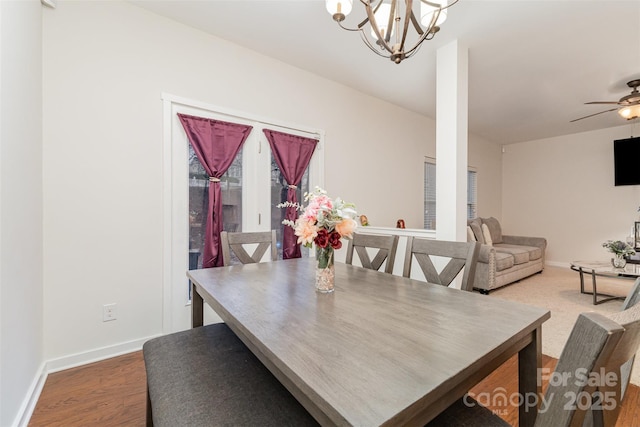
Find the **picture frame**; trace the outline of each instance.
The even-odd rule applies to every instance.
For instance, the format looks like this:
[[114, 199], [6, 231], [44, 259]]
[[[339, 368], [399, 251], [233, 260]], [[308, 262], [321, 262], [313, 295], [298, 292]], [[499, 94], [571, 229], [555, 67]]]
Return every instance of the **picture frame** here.
[[634, 249], [639, 250], [640, 250], [640, 222], [636, 221], [634, 224]]

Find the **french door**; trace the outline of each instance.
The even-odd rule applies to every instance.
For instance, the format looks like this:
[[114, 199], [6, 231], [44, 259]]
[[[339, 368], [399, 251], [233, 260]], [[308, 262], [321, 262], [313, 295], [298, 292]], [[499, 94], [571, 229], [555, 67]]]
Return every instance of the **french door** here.
[[[223, 230], [228, 231], [264, 231], [275, 229], [278, 239], [279, 258], [282, 257], [282, 221], [284, 210], [276, 207], [286, 193], [286, 183], [274, 161], [269, 144], [263, 132], [265, 128], [291, 134], [320, 139], [298, 191], [299, 201], [303, 201], [303, 193], [323, 184], [323, 132], [262, 119], [169, 95], [163, 95], [164, 111], [164, 135], [165, 223], [163, 331], [167, 333], [190, 327], [190, 293], [186, 270], [202, 267], [201, 255], [206, 211], [208, 178], [190, 146], [185, 133], [177, 117], [178, 113], [249, 125], [253, 127], [251, 132], [230, 168], [221, 179], [223, 211]], [[212, 311], [204, 314], [207, 321], [216, 321], [217, 317]]]

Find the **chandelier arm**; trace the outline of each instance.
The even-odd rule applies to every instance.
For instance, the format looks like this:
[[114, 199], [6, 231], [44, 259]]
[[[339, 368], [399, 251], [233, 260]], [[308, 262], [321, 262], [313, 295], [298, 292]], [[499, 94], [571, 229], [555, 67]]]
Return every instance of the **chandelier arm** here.
[[[374, 14], [371, 8], [370, 3], [365, 3], [366, 12], [372, 28], [381, 47], [388, 51], [391, 55], [393, 52], [389, 45], [381, 35], [377, 24], [375, 18]], [[368, 41], [364, 35], [364, 38]]]
[[400, 44], [399, 50], [402, 51], [404, 50], [404, 46], [406, 39], [409, 25], [410, 21], [413, 16], [412, 5], [412, 0], [406, 0], [405, 3], [406, 4], [405, 17], [403, 24], [403, 29], [402, 38]]
[[[430, 24], [423, 30], [418, 21], [413, 13], [411, 15], [411, 21], [417, 33], [421, 36], [425, 31], [427, 34], [432, 33], [433, 29], [436, 25], [435, 24], [437, 21], [442, 10], [447, 8], [437, 8], [434, 13], [431, 20]], [[422, 2], [431, 5], [430, 1], [420, 0]], [[454, 3], [458, 1], [456, 0]], [[447, 6], [448, 7], [451, 5]]]
[[386, 58], [390, 58], [390, 55], [386, 55], [372, 45], [370, 40], [368, 39], [363, 30], [359, 30], [361, 31], [361, 37], [366, 46], [372, 51], [379, 56]]
[[[415, 46], [408, 51], [408, 53], [405, 53], [405, 59], [407, 58], [411, 58], [412, 56], [418, 52], [422, 45], [419, 41]], [[429, 40], [428, 38], [427, 40]]]
[[345, 30], [354, 32], [357, 31], [362, 31], [362, 28], [350, 28], [346, 27], [341, 23], [343, 22], [338, 21], [337, 23], [340, 27], [341, 28]]
[[421, 45], [423, 41], [428, 40], [430, 40], [436, 34], [425, 31], [421, 36], [413, 47], [405, 52], [405, 57], [409, 57], [413, 55]]
[[390, 12], [388, 17], [388, 21], [387, 30], [385, 36], [385, 42], [389, 43], [391, 35], [393, 31], [394, 22], [396, 13], [397, 1], [398, 0], [392, 0], [391, 5]]
[[416, 32], [421, 36], [423, 33], [424, 32], [418, 21], [413, 13], [411, 15], [411, 21]]
[[443, 10], [447, 9], [457, 3], [460, 0], [454, 0], [446, 6], [442, 6], [441, 4], [430, 2], [432, 1], [424, 0], [420, 0], [422, 4], [423, 3], [433, 7], [437, 9]]
[[[359, 24], [358, 25], [358, 29], [360, 29], [369, 22], [369, 18], [367, 17]], [[375, 14], [380, 7], [384, 1], [380, 1], [373, 9], [374, 13]], [[360, 1], [365, 7], [370, 6], [371, 2], [372, 1], [368, 1], [360, 0]]]
[[359, 26], [357, 26], [359, 30], [365, 25], [369, 22], [369, 18], [367, 18], [369, 17], [365, 18], [362, 22], [357, 25]]
[[[431, 21], [427, 27], [426, 26], [424, 32], [420, 33], [420, 37], [414, 46], [406, 51], [405, 52], [405, 58], [411, 57], [417, 50], [421, 45], [423, 41], [427, 40], [431, 40], [436, 34], [432, 31], [439, 16], [441, 10], [436, 10], [431, 19]], [[411, 17], [415, 20], [415, 18], [414, 16]], [[414, 25], [416, 24], [414, 20]]]
[[[419, 43], [425, 40], [431, 40], [434, 36], [437, 31], [438, 30], [434, 31], [434, 28], [436, 28], [436, 23], [438, 19], [441, 12], [441, 9], [436, 9], [433, 14], [430, 22], [428, 26], [425, 26], [424, 33], [425, 31], [426, 35], [424, 38], [421, 38]], [[417, 25], [417, 20], [414, 21], [414, 26]], [[417, 32], [422, 36], [422, 32]], [[431, 37], [428, 36], [431, 35]]]

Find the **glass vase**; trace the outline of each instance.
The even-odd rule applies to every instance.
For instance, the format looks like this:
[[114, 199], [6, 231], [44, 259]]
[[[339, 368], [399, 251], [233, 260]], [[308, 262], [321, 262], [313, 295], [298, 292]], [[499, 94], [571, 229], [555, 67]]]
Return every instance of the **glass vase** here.
[[335, 274], [334, 267], [334, 249], [329, 246], [325, 248], [316, 247], [316, 259], [317, 263], [316, 274], [316, 291], [323, 293], [329, 293], [334, 291]]
[[623, 255], [621, 254], [615, 254], [614, 258], [612, 258], [612, 263], [615, 268], [624, 268], [626, 265], [627, 261]]

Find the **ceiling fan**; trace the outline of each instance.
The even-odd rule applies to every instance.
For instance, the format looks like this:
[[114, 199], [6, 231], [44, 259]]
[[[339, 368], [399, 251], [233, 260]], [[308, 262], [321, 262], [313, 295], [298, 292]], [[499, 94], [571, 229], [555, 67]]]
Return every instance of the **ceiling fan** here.
[[636, 79], [628, 82], [627, 84], [632, 90], [630, 94], [623, 97], [618, 101], [598, 101], [588, 102], [584, 104], [602, 104], [617, 105], [618, 107], [610, 109], [576, 119], [569, 121], [573, 122], [608, 112], [615, 111], [617, 110], [619, 115], [627, 120], [631, 120], [640, 117], [640, 93], [637, 88], [640, 87], [640, 79]]

